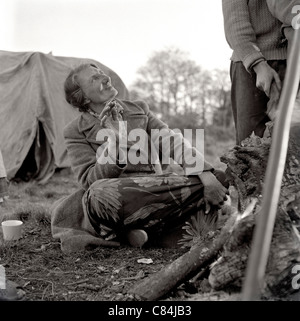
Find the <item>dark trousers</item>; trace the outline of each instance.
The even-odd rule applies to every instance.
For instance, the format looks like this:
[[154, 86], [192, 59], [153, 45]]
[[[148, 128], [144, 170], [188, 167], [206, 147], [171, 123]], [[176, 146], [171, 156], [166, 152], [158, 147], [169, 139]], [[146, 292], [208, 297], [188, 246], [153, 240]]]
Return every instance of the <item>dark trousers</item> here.
[[[236, 131], [236, 142], [239, 146], [244, 139], [248, 137], [254, 132], [257, 136], [262, 137], [266, 128], [265, 124], [270, 120], [266, 113], [268, 103], [269, 99], [263, 91], [259, 90], [256, 86], [256, 75], [254, 72], [250, 73], [246, 70], [242, 62], [231, 62], [230, 71], [231, 83], [232, 81], [231, 94], [232, 109]], [[271, 61], [268, 61], [269, 65], [278, 73], [281, 80], [283, 81], [286, 69], [286, 60], [275, 60]]]

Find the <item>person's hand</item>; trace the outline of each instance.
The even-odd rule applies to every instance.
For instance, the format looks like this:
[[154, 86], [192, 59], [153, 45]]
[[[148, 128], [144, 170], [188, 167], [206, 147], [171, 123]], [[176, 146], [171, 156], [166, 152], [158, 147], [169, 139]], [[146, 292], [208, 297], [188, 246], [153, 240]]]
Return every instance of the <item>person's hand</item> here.
[[117, 151], [116, 160], [116, 164], [122, 167], [126, 165], [126, 154], [124, 154], [124, 149], [127, 150], [127, 129], [120, 113], [123, 109], [121, 105], [114, 103], [116, 102], [111, 102], [106, 105], [100, 114], [100, 123], [103, 128], [108, 129], [114, 133], [111, 136], [111, 132], [107, 132], [108, 138], [108, 142], [110, 146]]
[[[100, 114], [101, 124], [102, 126], [106, 128], [110, 128], [113, 123], [112, 122], [122, 121], [122, 118], [119, 112], [118, 113], [117, 105], [113, 102], [109, 102], [104, 108]], [[106, 121], [110, 116], [111, 118], [108, 122]]]
[[271, 67], [269, 65], [266, 61], [261, 61], [253, 67], [253, 69], [257, 76], [256, 84], [257, 88], [265, 92], [265, 93], [269, 98], [270, 96], [271, 86], [273, 82], [274, 82], [279, 92], [281, 91], [281, 81], [276, 71]]
[[204, 197], [206, 212], [207, 214], [209, 211], [211, 206], [215, 206], [217, 208], [221, 208], [221, 207], [227, 199], [227, 195], [229, 195], [229, 192], [227, 188], [223, 186], [217, 178], [209, 171], [205, 171], [198, 175], [200, 179], [204, 186]]
[[118, 141], [122, 138], [127, 140], [127, 134], [125, 126], [123, 119], [118, 110], [117, 106], [113, 103], [110, 103], [105, 106], [103, 110], [100, 114], [101, 124], [101, 126], [107, 129], [109, 129], [113, 131]]

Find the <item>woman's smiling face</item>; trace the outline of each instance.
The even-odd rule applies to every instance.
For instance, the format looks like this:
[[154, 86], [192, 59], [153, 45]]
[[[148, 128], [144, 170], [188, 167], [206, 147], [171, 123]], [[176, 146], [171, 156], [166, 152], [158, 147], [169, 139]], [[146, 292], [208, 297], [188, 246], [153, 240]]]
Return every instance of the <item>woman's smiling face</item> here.
[[110, 77], [106, 75], [103, 71], [93, 66], [89, 66], [82, 70], [77, 74], [76, 79], [77, 82], [81, 88], [86, 97], [94, 104], [101, 104], [106, 102], [114, 98], [119, 92], [112, 86]]

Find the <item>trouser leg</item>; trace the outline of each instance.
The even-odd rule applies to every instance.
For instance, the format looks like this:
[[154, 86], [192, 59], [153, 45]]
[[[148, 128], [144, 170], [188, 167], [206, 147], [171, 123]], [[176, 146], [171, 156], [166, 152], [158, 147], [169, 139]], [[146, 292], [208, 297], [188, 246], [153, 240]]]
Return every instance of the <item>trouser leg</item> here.
[[[231, 92], [232, 109], [236, 131], [236, 143], [240, 144], [244, 139], [248, 137], [254, 132], [257, 136], [262, 137], [266, 128], [265, 124], [270, 120], [266, 114], [269, 98], [260, 90], [256, 86], [256, 77], [255, 73], [249, 73], [245, 68], [241, 62], [231, 62], [230, 75], [232, 83]], [[268, 62], [271, 67], [278, 72], [280, 78], [283, 81], [285, 75], [286, 65], [286, 60], [280, 61], [270, 61]]]

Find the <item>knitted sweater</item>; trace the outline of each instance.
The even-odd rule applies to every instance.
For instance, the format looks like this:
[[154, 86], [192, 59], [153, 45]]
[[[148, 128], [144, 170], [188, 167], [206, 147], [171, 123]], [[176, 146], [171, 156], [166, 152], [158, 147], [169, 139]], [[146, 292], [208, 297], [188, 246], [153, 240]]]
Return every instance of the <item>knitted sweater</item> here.
[[[270, 11], [273, 15], [275, 17], [281, 21], [285, 26], [292, 26], [294, 22], [295, 23], [295, 25], [298, 19], [297, 13], [299, 16], [300, 4], [300, 0], [266, 0], [267, 3]], [[298, 26], [294, 26], [295, 28]]]
[[271, 14], [268, 8], [266, 0], [222, 0], [225, 34], [228, 43], [233, 50], [231, 60], [235, 62], [240, 61], [244, 64], [245, 68], [249, 71], [257, 62], [264, 60], [279, 60], [286, 59], [287, 55], [287, 44], [283, 42], [283, 36], [281, 30], [282, 23]]

